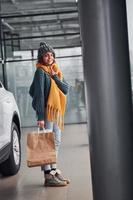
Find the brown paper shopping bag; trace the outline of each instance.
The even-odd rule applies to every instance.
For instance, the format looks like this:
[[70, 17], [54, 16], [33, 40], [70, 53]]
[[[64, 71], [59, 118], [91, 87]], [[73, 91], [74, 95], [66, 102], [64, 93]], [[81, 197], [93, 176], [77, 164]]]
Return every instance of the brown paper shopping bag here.
[[27, 134], [27, 166], [30, 167], [41, 166], [47, 164], [51, 164], [56, 163], [56, 155], [55, 148], [54, 137], [54, 133], [45, 131], [41, 132], [32, 132]]

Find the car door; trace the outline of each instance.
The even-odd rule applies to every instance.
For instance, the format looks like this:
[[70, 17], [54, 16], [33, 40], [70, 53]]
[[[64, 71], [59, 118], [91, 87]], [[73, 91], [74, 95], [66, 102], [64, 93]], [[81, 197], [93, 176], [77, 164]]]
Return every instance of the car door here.
[[12, 107], [10, 99], [8, 94], [8, 90], [7, 92], [0, 81], [0, 149], [7, 145], [10, 141], [11, 129], [11, 124], [12, 112], [10, 108]]

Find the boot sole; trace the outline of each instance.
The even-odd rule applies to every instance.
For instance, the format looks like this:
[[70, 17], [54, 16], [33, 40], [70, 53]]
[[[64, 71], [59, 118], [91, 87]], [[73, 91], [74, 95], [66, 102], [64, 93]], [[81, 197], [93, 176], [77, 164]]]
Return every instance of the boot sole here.
[[61, 179], [60, 179], [57, 177], [60, 181], [63, 181], [67, 183], [65, 184], [70, 184], [70, 181], [68, 180], [63, 179], [65, 180]]
[[65, 185], [54, 185], [44, 184], [45, 187], [63, 187], [67, 186], [67, 184]]

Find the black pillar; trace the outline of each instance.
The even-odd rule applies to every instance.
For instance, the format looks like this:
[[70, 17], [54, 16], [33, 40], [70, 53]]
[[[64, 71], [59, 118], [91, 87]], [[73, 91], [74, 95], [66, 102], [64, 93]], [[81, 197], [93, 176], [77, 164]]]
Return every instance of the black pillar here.
[[91, 164], [92, 174], [93, 192], [94, 200], [133, 200], [133, 132], [132, 109], [131, 92], [130, 69], [128, 43], [127, 26], [126, 5], [125, 0], [79, 0], [79, 10], [81, 30], [83, 48], [83, 52], [84, 74], [87, 88], [88, 110], [89, 138], [90, 144]]

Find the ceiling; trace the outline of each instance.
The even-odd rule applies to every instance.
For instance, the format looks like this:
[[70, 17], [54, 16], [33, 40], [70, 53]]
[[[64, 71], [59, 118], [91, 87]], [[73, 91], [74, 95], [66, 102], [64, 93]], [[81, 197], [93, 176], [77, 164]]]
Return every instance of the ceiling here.
[[[80, 46], [81, 44], [80, 37], [80, 33], [77, 4], [76, 0], [1, 0], [1, 13], [2, 17], [3, 31], [7, 33], [4, 35], [6, 39], [6, 44], [9, 44], [11, 38], [19, 38], [20, 44], [20, 49], [22, 50], [33, 49], [37, 49], [40, 41], [46, 41], [54, 47], [60, 48], [63, 47]], [[16, 40], [13, 39], [14, 45]]]

